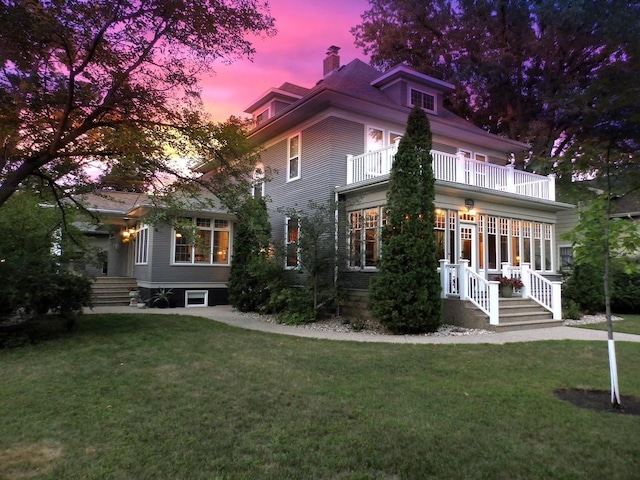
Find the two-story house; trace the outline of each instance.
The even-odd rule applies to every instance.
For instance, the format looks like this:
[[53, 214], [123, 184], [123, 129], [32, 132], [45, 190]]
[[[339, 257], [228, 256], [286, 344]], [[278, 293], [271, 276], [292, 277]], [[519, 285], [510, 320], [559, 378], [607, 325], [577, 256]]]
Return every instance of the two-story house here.
[[[446, 321], [451, 322], [460, 312], [453, 301], [468, 300], [494, 325], [500, 322], [495, 276], [502, 275], [521, 277], [525, 285], [521, 295], [543, 306], [555, 320], [560, 320], [560, 285], [557, 280], [558, 257], [555, 232], [556, 214], [572, 207], [555, 201], [554, 176], [546, 177], [515, 169], [510, 160], [514, 153], [527, 150], [529, 145], [488, 133], [446, 110], [442, 99], [455, 88], [451, 84], [401, 65], [383, 73], [357, 59], [341, 66], [337, 47], [330, 47], [324, 62], [324, 76], [314, 87], [306, 88], [289, 83], [267, 90], [246, 109], [256, 122], [249, 137], [262, 148], [261, 161], [277, 173], [255, 193], [268, 196], [271, 222], [278, 241], [285, 245], [297, 237], [298, 222], [279, 213], [286, 207], [304, 208], [308, 201], [323, 203], [336, 199], [347, 206], [339, 213], [349, 226], [337, 242], [350, 253], [342, 279], [353, 293], [366, 292], [369, 280], [376, 274], [390, 169], [411, 108], [417, 104], [428, 113], [433, 136], [433, 165], [436, 181], [436, 236], [439, 245]], [[295, 268], [296, 257], [289, 255], [285, 267]]]

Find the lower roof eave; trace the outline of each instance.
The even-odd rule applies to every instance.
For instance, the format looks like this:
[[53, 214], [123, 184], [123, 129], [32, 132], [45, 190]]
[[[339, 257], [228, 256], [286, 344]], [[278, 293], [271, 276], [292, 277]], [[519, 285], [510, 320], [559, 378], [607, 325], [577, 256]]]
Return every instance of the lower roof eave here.
[[[435, 185], [437, 193], [452, 195], [464, 195], [465, 198], [476, 200], [491, 201], [495, 202], [497, 198], [503, 199], [511, 205], [540, 209], [553, 212], [575, 209], [574, 205], [556, 201], [524, 196], [517, 194], [451, 182], [436, 180]], [[385, 188], [388, 188], [389, 174], [377, 177], [356, 183], [335, 188], [335, 192], [341, 195], [358, 194]]]

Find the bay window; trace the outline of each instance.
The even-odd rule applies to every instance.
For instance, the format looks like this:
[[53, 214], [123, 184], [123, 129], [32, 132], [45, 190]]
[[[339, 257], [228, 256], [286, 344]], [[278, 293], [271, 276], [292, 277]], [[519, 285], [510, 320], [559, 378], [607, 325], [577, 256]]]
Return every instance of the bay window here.
[[194, 219], [184, 218], [178, 220], [174, 229], [174, 264], [185, 264], [228, 265], [230, 258], [230, 224], [228, 220], [204, 218], [199, 217]]

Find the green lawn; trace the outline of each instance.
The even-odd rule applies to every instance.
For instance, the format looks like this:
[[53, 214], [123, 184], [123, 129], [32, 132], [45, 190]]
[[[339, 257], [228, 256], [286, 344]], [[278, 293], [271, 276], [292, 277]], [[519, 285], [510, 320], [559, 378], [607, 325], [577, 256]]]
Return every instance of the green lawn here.
[[[499, 345], [392, 345], [312, 340], [240, 330], [201, 318], [138, 314], [84, 316], [73, 336], [0, 352], [0, 479], [450, 479], [637, 479], [640, 471], [640, 416], [592, 412], [554, 398], [554, 388], [609, 388], [606, 342], [570, 341]], [[640, 345], [621, 342], [617, 343], [619, 377], [622, 394], [640, 396]]]
[[[640, 335], [640, 315], [623, 314], [625, 315], [615, 315], [624, 319], [613, 322], [614, 338], [615, 340], [615, 333], [627, 333]], [[597, 330], [607, 330], [606, 321], [605, 323], [591, 324], [581, 326], [581, 328], [585, 328]]]

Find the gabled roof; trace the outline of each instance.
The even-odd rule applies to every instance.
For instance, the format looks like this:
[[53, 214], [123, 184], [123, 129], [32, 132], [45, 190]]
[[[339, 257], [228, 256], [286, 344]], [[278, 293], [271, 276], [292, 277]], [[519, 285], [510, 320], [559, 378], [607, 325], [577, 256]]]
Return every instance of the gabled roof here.
[[288, 103], [292, 103], [302, 98], [309, 93], [310, 89], [286, 82], [278, 88], [273, 88], [269, 89], [265, 92], [248, 107], [245, 109], [245, 113], [251, 113], [274, 99], [280, 99]]
[[454, 90], [455, 86], [447, 82], [421, 73], [403, 64], [401, 64], [394, 67], [376, 79], [371, 82], [371, 85], [377, 87], [382, 87], [391, 83], [401, 78], [410, 79], [444, 92], [450, 92]]
[[88, 210], [108, 214], [118, 214], [125, 215], [133, 211], [138, 208], [145, 206], [151, 206], [152, 203], [147, 195], [143, 193], [102, 190], [94, 194], [87, 194], [80, 197], [79, 200]]

